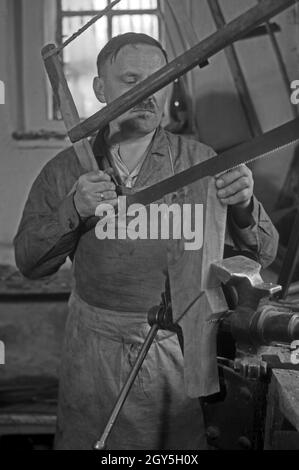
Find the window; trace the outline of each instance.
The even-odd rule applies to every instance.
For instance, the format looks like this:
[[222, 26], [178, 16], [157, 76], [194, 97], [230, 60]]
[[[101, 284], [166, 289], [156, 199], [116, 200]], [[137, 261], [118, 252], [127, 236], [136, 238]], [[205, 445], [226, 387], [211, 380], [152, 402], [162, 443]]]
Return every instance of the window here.
[[[50, 43], [59, 44], [81, 27], [92, 17], [109, 5], [112, 0], [10, 0], [8, 4], [11, 26], [9, 30], [11, 38], [9, 42], [13, 51], [10, 56], [14, 58], [11, 67], [11, 87], [14, 80], [13, 107], [14, 137], [22, 141], [26, 140], [47, 139], [51, 137], [63, 137], [66, 133], [64, 123], [60, 118], [58, 110], [53, 105], [53, 93], [46, 75], [41, 55], [41, 50], [44, 45]], [[65, 49], [62, 55], [66, 76], [77, 107], [80, 115], [84, 119], [100, 109], [100, 104], [93, 95], [92, 80], [96, 73], [96, 57], [101, 47], [114, 35], [128, 31], [144, 32], [161, 39], [161, 0], [122, 0], [112, 11], [100, 20]]]
[[[130, 31], [147, 33], [157, 39], [160, 39], [159, 0], [122, 0], [115, 7], [76, 40], [64, 49], [62, 56], [66, 78], [81, 118], [85, 118], [93, 114], [103, 106], [95, 98], [92, 88], [92, 81], [96, 73], [96, 58], [99, 51], [111, 37]], [[56, 41], [58, 46], [93, 17], [108, 6], [112, 0], [57, 0], [57, 28]], [[59, 111], [54, 107], [52, 118], [59, 119]]]

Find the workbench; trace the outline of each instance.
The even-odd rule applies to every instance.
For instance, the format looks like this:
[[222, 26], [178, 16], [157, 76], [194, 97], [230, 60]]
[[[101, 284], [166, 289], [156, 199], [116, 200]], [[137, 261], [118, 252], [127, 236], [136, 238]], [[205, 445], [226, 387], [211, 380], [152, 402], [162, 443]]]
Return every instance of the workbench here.
[[65, 269], [53, 276], [36, 281], [27, 281], [13, 266], [0, 266], [0, 340], [5, 344], [5, 365], [0, 365], [0, 436], [16, 434], [20, 435], [47, 434], [54, 434], [56, 423], [56, 414], [58, 391], [58, 382], [60, 358], [67, 312], [67, 303], [71, 288], [70, 271]]
[[265, 450], [299, 450], [299, 371], [293, 370], [285, 370], [273, 369], [272, 376], [268, 394], [268, 399], [266, 421], [264, 446]]

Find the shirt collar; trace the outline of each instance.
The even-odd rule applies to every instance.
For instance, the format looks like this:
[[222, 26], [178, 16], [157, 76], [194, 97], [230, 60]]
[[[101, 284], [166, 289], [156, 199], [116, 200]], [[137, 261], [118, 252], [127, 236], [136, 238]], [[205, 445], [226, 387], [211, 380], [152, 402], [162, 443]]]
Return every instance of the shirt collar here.
[[[104, 168], [103, 167], [103, 160], [109, 158], [109, 146], [107, 141], [108, 139], [109, 128], [107, 125], [103, 130], [99, 131], [93, 142], [93, 148], [94, 154], [100, 169]], [[166, 135], [164, 129], [159, 125], [153, 138], [153, 141], [150, 153], [163, 157], [168, 156], [168, 143]]]

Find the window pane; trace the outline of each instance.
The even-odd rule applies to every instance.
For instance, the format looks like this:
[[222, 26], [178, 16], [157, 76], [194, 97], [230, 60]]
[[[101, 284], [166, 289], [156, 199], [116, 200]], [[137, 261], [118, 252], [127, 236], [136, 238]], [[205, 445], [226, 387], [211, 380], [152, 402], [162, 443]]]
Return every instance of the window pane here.
[[153, 37], [158, 40], [159, 38], [159, 26], [158, 19], [156, 15], [120, 15], [118, 16], [113, 16], [112, 25], [112, 35], [114, 36], [128, 32], [132, 32], [143, 33], [147, 34]]
[[157, 0], [120, 0], [122, 1], [113, 8], [118, 9], [124, 10], [127, 9], [157, 9]]
[[103, 10], [107, 5], [107, 0], [61, 0], [62, 8], [62, 10], [67, 11], [98, 10]]
[[[96, 75], [96, 62], [97, 56], [100, 50], [106, 43], [108, 39], [108, 34], [107, 19], [103, 18], [90, 28], [74, 42], [64, 49], [63, 57], [64, 61], [64, 69], [69, 86], [79, 113], [80, 117], [85, 118], [97, 111], [103, 106], [97, 100], [94, 95], [92, 85], [93, 79]], [[63, 18], [63, 35], [69, 37], [73, 32], [77, 30], [89, 21], [91, 17], [79, 17], [67, 17]]]

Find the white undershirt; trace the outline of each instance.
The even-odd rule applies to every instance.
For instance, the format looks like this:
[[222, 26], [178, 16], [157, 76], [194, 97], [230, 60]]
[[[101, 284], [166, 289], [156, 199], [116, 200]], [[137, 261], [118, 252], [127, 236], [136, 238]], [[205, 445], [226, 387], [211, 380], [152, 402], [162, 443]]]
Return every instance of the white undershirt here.
[[135, 167], [131, 172], [127, 166], [124, 162], [120, 154], [120, 144], [115, 144], [110, 147], [110, 152], [114, 162], [115, 166], [124, 185], [128, 188], [132, 188], [135, 184], [137, 178], [143, 164], [148, 152], [149, 146], [156, 131], [153, 131], [149, 137], [149, 142], [146, 149], [142, 155], [139, 161]]
[[132, 188], [134, 185], [146, 156], [146, 151], [144, 155], [140, 160], [134, 169], [130, 172], [128, 168], [121, 158], [119, 150], [120, 150], [120, 145], [115, 145], [110, 148], [111, 154], [113, 158], [115, 166], [117, 170], [124, 185], [128, 188]]

